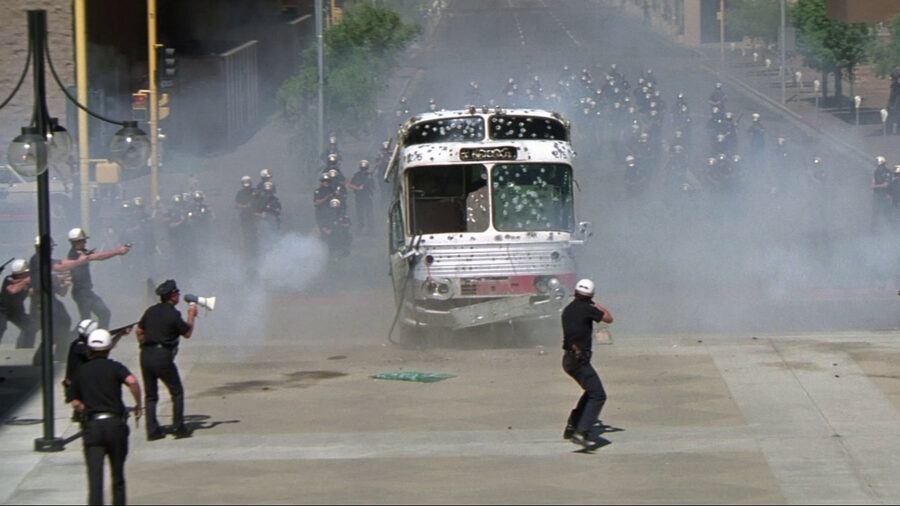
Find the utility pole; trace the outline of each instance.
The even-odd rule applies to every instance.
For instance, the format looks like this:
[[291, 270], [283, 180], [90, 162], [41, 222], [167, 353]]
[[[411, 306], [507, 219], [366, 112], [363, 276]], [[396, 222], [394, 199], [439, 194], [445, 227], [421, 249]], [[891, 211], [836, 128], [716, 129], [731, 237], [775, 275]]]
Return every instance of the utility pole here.
[[318, 86], [318, 135], [315, 153], [317, 157], [324, 145], [324, 69], [323, 24], [323, 4], [322, 0], [316, 0], [315, 7], [316, 34], [317, 44]]
[[149, 120], [151, 187], [150, 203], [155, 209], [158, 204], [159, 194], [159, 131], [158, 127], [159, 113], [159, 101], [157, 75], [158, 64], [157, 59], [157, 33], [156, 0], [147, 0], [148, 55], [149, 85]]
[[[86, 230], [91, 230], [90, 217], [90, 141], [88, 115], [86, 111], [78, 108], [78, 135], [80, 203], [81, 217], [81, 227]], [[77, 98], [79, 103], [88, 106], [88, 80], [86, 6], [87, 0], [76, 0], [74, 5], [76, 46], [76, 66]]]

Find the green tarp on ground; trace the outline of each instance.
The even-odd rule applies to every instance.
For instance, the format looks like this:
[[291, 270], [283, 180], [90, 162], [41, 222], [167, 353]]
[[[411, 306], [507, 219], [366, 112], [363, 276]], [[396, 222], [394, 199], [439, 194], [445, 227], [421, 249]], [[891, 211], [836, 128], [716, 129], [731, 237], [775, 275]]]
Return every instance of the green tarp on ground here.
[[456, 376], [452, 374], [428, 373], [409, 371], [403, 371], [401, 372], [382, 373], [370, 376], [375, 379], [380, 379], [397, 380], [418, 382], [431, 383], [454, 377]]

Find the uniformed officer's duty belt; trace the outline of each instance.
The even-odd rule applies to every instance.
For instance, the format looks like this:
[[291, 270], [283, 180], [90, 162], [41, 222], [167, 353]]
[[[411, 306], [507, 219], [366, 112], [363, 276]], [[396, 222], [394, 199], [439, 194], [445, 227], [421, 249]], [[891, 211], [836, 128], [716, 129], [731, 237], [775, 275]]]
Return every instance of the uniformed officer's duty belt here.
[[92, 414], [92, 420], [100, 420], [117, 418], [121, 419], [121, 415], [113, 413], [107, 412], [103, 412], [99, 413]]

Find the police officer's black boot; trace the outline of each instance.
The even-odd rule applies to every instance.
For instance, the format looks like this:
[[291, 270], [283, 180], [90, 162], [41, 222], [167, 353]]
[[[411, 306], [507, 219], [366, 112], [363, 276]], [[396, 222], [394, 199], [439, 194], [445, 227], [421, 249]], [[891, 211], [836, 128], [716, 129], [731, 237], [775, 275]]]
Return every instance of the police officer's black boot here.
[[165, 438], [165, 433], [159, 425], [156, 415], [156, 411], [157, 401], [145, 401], [146, 407], [145, 411], [147, 432], [147, 441], [156, 441]]
[[564, 430], [563, 434], [563, 438], [567, 440], [571, 439], [576, 431], [576, 427], [571, 424], [567, 424], [567, 425]]

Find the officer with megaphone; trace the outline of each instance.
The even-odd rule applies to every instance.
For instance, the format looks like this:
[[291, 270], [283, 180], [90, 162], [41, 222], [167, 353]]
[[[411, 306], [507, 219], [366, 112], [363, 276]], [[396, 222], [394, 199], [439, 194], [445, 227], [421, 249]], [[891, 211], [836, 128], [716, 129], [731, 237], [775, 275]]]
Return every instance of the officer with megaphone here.
[[136, 335], [141, 348], [140, 359], [145, 390], [146, 424], [148, 442], [163, 439], [165, 435], [157, 420], [156, 411], [158, 400], [158, 379], [165, 384], [170, 394], [173, 406], [173, 421], [172, 432], [176, 438], [191, 437], [191, 432], [184, 422], [184, 392], [180, 376], [174, 360], [177, 353], [180, 337], [190, 338], [193, 332], [199, 304], [210, 310], [215, 306], [215, 297], [198, 297], [186, 295], [185, 299], [189, 302], [187, 321], [183, 320], [180, 313], [175, 307], [180, 299], [180, 292], [174, 279], [169, 279], [158, 286], [155, 291], [161, 301], [146, 310], [137, 325]]

